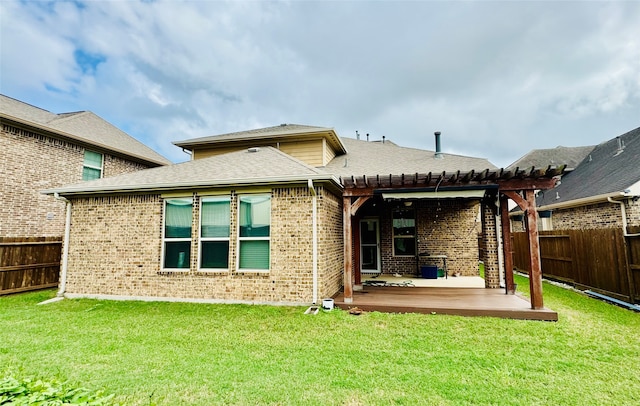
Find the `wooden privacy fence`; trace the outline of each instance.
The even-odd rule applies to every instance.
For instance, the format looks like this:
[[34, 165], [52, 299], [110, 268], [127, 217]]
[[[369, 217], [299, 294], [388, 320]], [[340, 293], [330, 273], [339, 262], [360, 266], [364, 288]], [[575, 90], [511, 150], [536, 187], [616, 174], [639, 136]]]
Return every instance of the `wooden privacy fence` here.
[[[543, 231], [539, 233], [541, 261], [543, 277], [566, 282], [582, 290], [591, 290], [631, 303], [637, 303], [640, 299], [640, 236], [631, 236], [623, 237], [622, 229], [596, 229], [592, 230], [565, 230]], [[513, 233], [513, 251], [514, 267], [523, 270], [529, 271], [529, 256], [526, 232]], [[628, 231], [632, 234], [640, 232], [640, 227], [635, 227]]]
[[53, 287], [57, 286], [59, 277], [62, 241], [59, 237], [36, 237], [14, 238], [0, 237], [0, 295]]

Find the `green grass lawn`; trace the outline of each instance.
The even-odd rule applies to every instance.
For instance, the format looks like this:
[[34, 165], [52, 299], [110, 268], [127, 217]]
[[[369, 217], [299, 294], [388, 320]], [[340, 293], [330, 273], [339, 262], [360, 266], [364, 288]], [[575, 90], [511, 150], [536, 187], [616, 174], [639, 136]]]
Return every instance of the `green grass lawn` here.
[[[54, 290], [0, 297], [0, 374], [54, 378], [115, 395], [114, 401], [129, 405], [294, 404], [308, 405], [415, 404], [451, 405], [466, 404], [525, 405], [640, 405], [640, 315], [545, 283], [544, 288], [545, 305], [560, 313], [558, 323], [435, 315], [367, 313], [356, 317], [339, 310], [304, 316], [304, 308], [235, 305], [69, 300], [39, 306], [35, 304], [54, 296]], [[529, 286], [527, 280], [516, 276], [520, 288]]]

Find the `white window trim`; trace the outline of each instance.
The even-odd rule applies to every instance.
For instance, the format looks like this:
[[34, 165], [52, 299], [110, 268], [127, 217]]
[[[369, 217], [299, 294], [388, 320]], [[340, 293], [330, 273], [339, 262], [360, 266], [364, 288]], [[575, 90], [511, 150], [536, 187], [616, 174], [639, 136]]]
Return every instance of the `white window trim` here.
[[88, 151], [93, 153], [98, 154], [101, 156], [101, 163], [100, 167], [84, 163], [84, 153], [83, 156], [83, 168], [85, 168], [96, 169], [100, 171], [100, 175], [99, 179], [102, 179], [104, 174], [104, 167], [105, 155], [102, 153], [95, 151], [86, 149], [85, 152]]
[[[207, 197], [227, 197], [231, 204], [231, 196], [227, 194], [225, 195], [216, 195], [202, 196], [200, 197], [199, 212], [198, 237], [198, 259], [197, 268], [199, 272], [216, 273], [216, 272], [223, 273], [229, 273], [229, 263], [226, 268], [201, 268], [202, 250], [202, 242], [215, 241], [226, 241], [229, 243], [228, 252], [228, 259], [231, 260], [231, 252], [230, 254], [231, 246], [230, 244], [231, 240], [231, 234], [227, 237], [202, 237], [202, 209], [203, 201], [206, 201]], [[230, 210], [229, 217], [229, 221], [230, 223], [232, 214]]]
[[[164, 268], [165, 258], [165, 250], [166, 242], [177, 242], [186, 241], [190, 242], [190, 252], [193, 248], [193, 243], [191, 237], [187, 238], [169, 238], [167, 239], [165, 235], [166, 231], [166, 216], [167, 200], [169, 199], [163, 199], [162, 234], [161, 255], [160, 262], [160, 267], [161, 271], [166, 272], [175, 272], [186, 273], [190, 272], [191, 265], [191, 258], [188, 258], [189, 264], [188, 268]], [[185, 195], [184, 199], [190, 199], [192, 206], [192, 217], [193, 215], [193, 206], [194, 202], [192, 197], [186, 197]]]
[[[238, 273], [254, 273], [258, 274], [262, 273], [265, 274], [270, 273], [271, 269], [272, 252], [271, 250], [272, 246], [271, 241], [272, 215], [272, 206], [273, 198], [271, 193], [245, 193], [236, 195], [236, 236], [237, 236], [236, 245], [235, 271]], [[271, 210], [270, 212], [269, 237], [240, 237], [240, 198], [246, 196], [256, 196], [258, 195], [268, 195], [270, 200], [270, 206]], [[262, 269], [240, 268], [241, 241], [269, 241], [269, 269]]]

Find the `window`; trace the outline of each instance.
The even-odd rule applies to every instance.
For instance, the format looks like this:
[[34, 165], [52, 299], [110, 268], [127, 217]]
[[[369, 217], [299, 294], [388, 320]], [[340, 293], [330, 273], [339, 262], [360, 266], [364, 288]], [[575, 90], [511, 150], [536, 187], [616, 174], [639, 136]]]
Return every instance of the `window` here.
[[239, 210], [238, 214], [239, 230], [239, 255], [237, 268], [241, 271], [268, 271], [270, 267], [270, 232], [271, 210], [271, 196], [267, 194], [257, 194], [255, 195], [249, 195], [239, 196]]
[[103, 155], [92, 151], [85, 150], [82, 177], [83, 181], [99, 179], [102, 177], [103, 161]]
[[190, 269], [191, 243], [192, 205], [192, 199], [188, 198], [181, 198], [179, 199], [169, 199], [165, 200], [164, 226], [163, 235], [163, 269]]
[[229, 262], [230, 211], [230, 197], [226, 196], [221, 196], [217, 197], [203, 197], [201, 201], [200, 224], [200, 244], [199, 269], [227, 270]]
[[413, 209], [397, 209], [393, 211], [393, 248], [395, 256], [415, 256], [416, 252], [416, 236], [415, 217]]

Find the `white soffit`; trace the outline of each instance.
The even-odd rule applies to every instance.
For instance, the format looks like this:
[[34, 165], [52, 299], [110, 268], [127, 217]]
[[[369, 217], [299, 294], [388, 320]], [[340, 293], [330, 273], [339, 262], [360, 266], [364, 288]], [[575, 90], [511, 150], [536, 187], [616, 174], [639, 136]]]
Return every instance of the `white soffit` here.
[[480, 189], [476, 190], [448, 190], [428, 192], [408, 192], [382, 193], [383, 199], [388, 200], [415, 199], [449, 199], [456, 198], [479, 199], [483, 198], [486, 190]]

